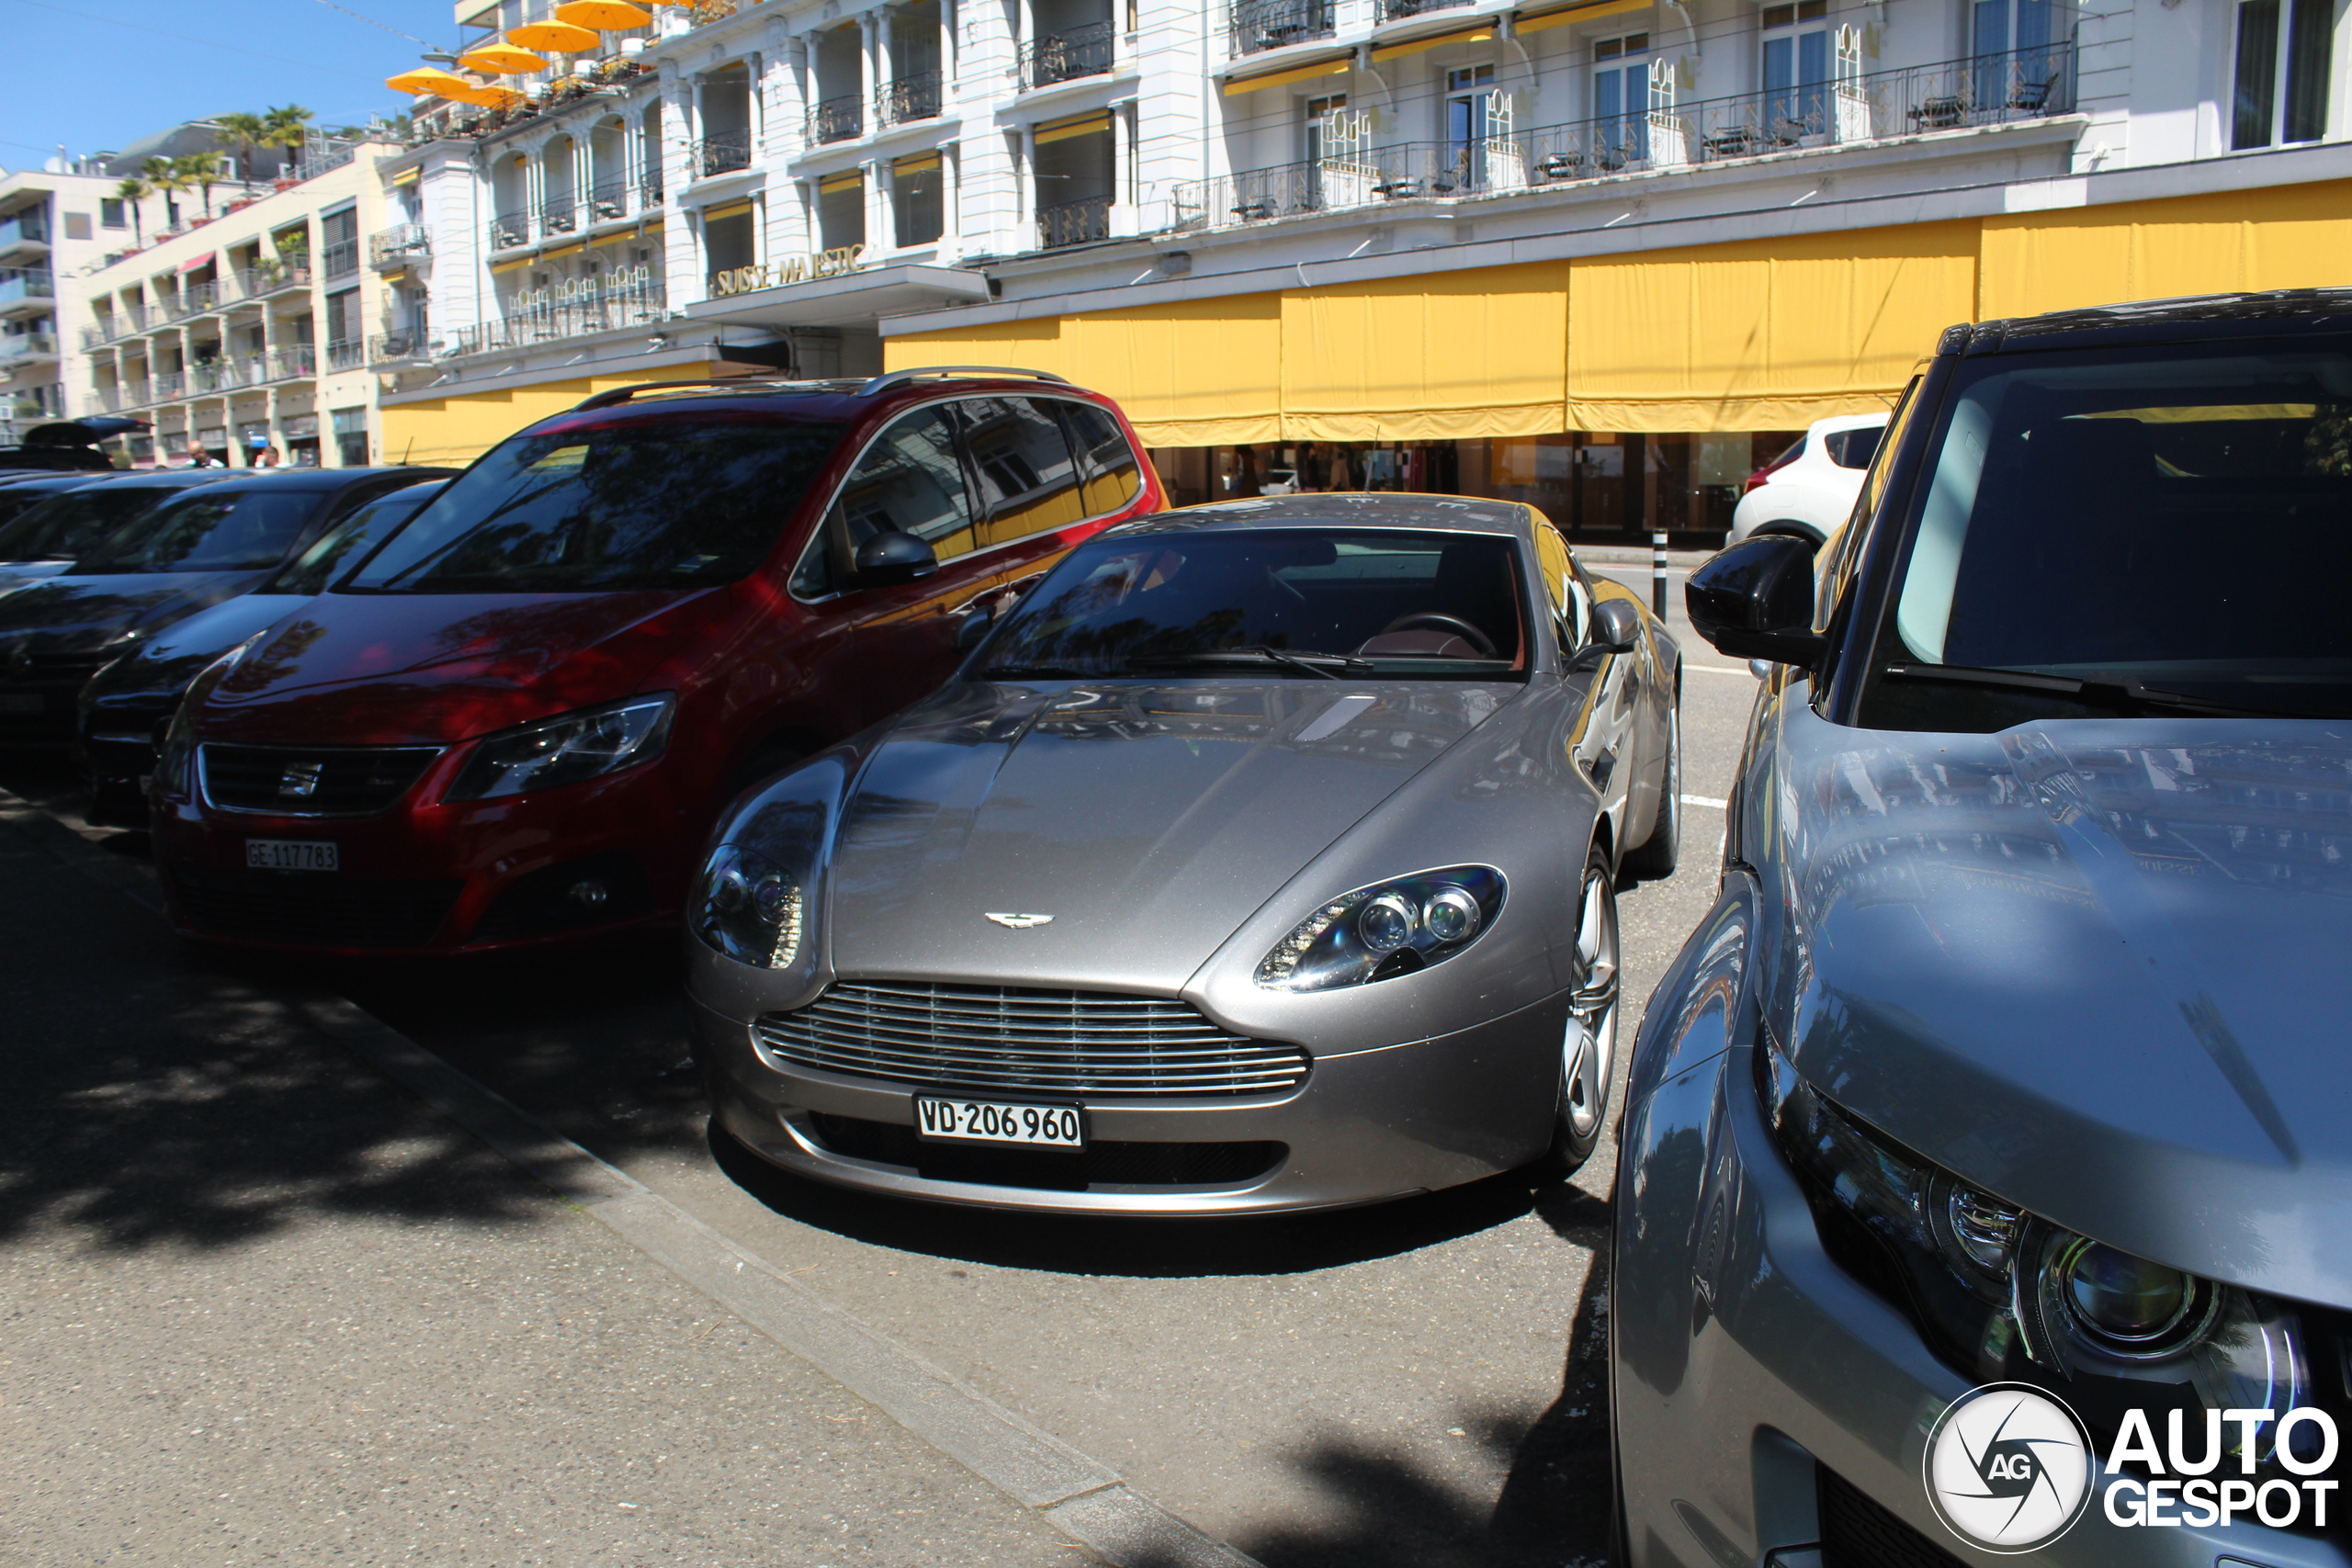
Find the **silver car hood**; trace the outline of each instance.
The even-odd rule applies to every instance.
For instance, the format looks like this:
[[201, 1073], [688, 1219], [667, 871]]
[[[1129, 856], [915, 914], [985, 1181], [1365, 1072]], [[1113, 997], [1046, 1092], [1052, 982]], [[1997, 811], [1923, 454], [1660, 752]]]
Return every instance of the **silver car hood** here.
[[2054, 1222], [2173, 1266], [2299, 1298], [2352, 1306], [2352, 726], [2317, 721], [2132, 719], [2043, 723], [1990, 736], [1864, 731], [1827, 725], [1793, 702], [1781, 719], [1788, 772], [1747, 806], [1747, 832], [1781, 834], [1779, 865], [1806, 868], [1804, 885], [1782, 890], [1792, 918], [1777, 989], [1796, 1000], [1779, 1023], [1801, 1073], [1849, 1109], [1939, 1164]]
[[[840, 975], [992, 980], [1175, 992], [1247, 918], [1329, 845], [1520, 692], [1514, 684], [1216, 680], [1091, 686], [954, 685], [900, 719], [863, 767], [833, 847], [828, 920], [832, 969]], [[990, 914], [1051, 918], [1019, 929], [989, 919]]]

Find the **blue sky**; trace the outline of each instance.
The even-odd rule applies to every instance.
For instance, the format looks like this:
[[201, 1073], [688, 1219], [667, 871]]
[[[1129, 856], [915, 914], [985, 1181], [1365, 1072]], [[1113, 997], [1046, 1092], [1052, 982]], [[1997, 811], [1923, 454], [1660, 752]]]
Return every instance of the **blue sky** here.
[[416, 63], [421, 46], [382, 28], [429, 39], [446, 50], [458, 37], [452, 0], [343, 0], [345, 10], [316, 0], [214, 0], [197, 6], [182, 0], [0, 0], [10, 81], [0, 97], [0, 168], [38, 167], [62, 142], [75, 154], [113, 149], [184, 120], [293, 103], [314, 109], [321, 124], [362, 123], [370, 112], [390, 112], [410, 100], [381, 86], [383, 79]]

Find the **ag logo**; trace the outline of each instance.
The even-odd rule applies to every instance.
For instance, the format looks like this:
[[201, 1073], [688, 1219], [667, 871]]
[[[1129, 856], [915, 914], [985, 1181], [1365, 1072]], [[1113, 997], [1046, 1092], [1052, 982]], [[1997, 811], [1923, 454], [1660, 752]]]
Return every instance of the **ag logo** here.
[[1929, 1434], [1922, 1466], [1928, 1498], [1940, 1521], [1964, 1542], [1988, 1552], [2006, 1554], [2032, 1551], [2057, 1540], [2083, 1516], [2091, 1501], [2096, 1463], [2086, 1430], [2069, 1407], [2042, 1391], [2022, 1383], [1998, 1383], [1973, 1389], [1948, 1408]]

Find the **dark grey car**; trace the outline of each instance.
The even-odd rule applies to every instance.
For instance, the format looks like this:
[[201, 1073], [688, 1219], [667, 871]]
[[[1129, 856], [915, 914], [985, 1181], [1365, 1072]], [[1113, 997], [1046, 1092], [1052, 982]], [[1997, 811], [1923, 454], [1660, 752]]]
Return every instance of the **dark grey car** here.
[[1628, 591], [1587, 576], [1541, 514], [1514, 503], [1390, 494], [1242, 501], [1139, 519], [1081, 545], [1006, 613], [955, 681], [895, 720], [751, 792], [726, 816], [689, 915], [694, 1013], [723, 1130], [776, 1165], [832, 1182], [937, 1200], [1074, 1213], [1238, 1213], [1360, 1202], [1460, 1183], [1544, 1158], [1573, 1167], [1598, 1140], [1616, 1037], [1616, 873], [1672, 869], [1678, 651]]
[[2343, 1035], [2352, 990], [2352, 645], [2341, 597], [2352, 571], [2352, 291], [2173, 301], [1953, 329], [1913, 383], [1847, 528], [1822, 549], [1764, 538], [1726, 549], [1690, 581], [1692, 624], [1724, 652], [1780, 661], [1759, 697], [1731, 809], [1720, 898], [1654, 996], [1633, 1055], [1621, 1145], [1612, 1326], [1614, 1417], [1627, 1541], [1634, 1564], [1959, 1562], [2027, 1550], [2055, 1564], [2345, 1564], [2339, 1437], [2352, 1418], [2352, 1070]]

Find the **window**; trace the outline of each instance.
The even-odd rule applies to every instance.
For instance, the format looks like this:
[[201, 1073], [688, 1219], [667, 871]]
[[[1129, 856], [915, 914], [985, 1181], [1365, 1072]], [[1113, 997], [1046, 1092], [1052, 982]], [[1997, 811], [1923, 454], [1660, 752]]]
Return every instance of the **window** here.
[[1117, 510], [1133, 501], [1141, 490], [1140, 463], [1114, 421], [1106, 412], [1091, 404], [1058, 401], [1055, 405], [1063, 415], [1073, 446], [1085, 464], [1082, 507], [1086, 515], [1096, 516]]
[[895, 161], [892, 166], [892, 197], [896, 245], [905, 247], [934, 243], [944, 231], [944, 174], [942, 155], [936, 152]]
[[366, 467], [368, 461], [369, 448], [366, 408], [359, 407], [332, 411], [332, 425], [337, 443], [339, 465], [345, 468]]
[[864, 176], [858, 172], [825, 177], [818, 183], [817, 212], [820, 250], [831, 250], [862, 244], [866, 243]]
[[107, 229], [122, 229], [128, 227], [128, 219], [124, 202], [115, 198], [100, 198], [100, 219], [101, 226]]
[[1319, 162], [1325, 154], [1324, 143], [1325, 123], [1329, 116], [1346, 108], [1348, 101], [1345, 93], [1307, 98], [1305, 103], [1305, 160], [1310, 164]]
[[2333, 6], [2329, 0], [2242, 0], [2238, 6], [2231, 146], [2242, 150], [2318, 140], [2324, 134], [2332, 62]]
[[1981, 109], [2041, 107], [2064, 61], [2054, 42], [2061, 33], [2053, 0], [1972, 0], [1971, 51], [1973, 60], [1972, 88], [1973, 102]]
[[944, 405], [913, 411], [891, 423], [862, 454], [793, 577], [792, 591], [806, 599], [831, 592], [837, 586], [831, 540], [841, 541], [852, 559], [859, 545], [883, 532], [905, 532], [925, 539], [943, 560], [974, 548], [973, 510], [957, 449], [955, 426]]
[[1058, 423], [1049, 412], [1024, 397], [967, 399], [957, 403], [978, 484], [982, 513], [979, 544], [998, 544], [1078, 522], [1085, 513], [1077, 467]]
[[329, 368], [340, 370], [357, 367], [364, 360], [359, 291], [355, 288], [330, 294], [327, 298], [327, 345]]
[[[1830, 34], [1826, 24], [1827, 0], [1798, 0], [1793, 4], [1767, 5], [1761, 12], [1762, 49], [1762, 82], [1766, 96], [1764, 111], [1766, 134], [1776, 139], [1787, 139], [1827, 130], [1827, 85], [1831, 77]], [[1980, 7], [2007, 6], [2013, 0], [1976, 0]], [[2014, 0], [2017, 4], [2041, 6], [2043, 0]]]
[[702, 224], [708, 274], [713, 276], [756, 265], [753, 206], [749, 201], [707, 210]]
[[1449, 141], [1457, 147], [1484, 141], [1491, 133], [1489, 124], [1490, 101], [1496, 69], [1490, 64], [1448, 71], [1447, 133]]
[[93, 227], [90, 214], [68, 212], [63, 217], [64, 234], [67, 239], [87, 241], [93, 238]]
[[[1646, 148], [1650, 39], [1645, 32], [1600, 39], [1594, 43], [1593, 113], [1595, 146], [1624, 158], [1639, 159], [1646, 156]], [[1617, 166], [1604, 158], [1604, 166]]]
[[321, 220], [322, 242], [321, 258], [323, 276], [331, 279], [356, 272], [359, 265], [356, 209], [346, 209], [325, 216]]

